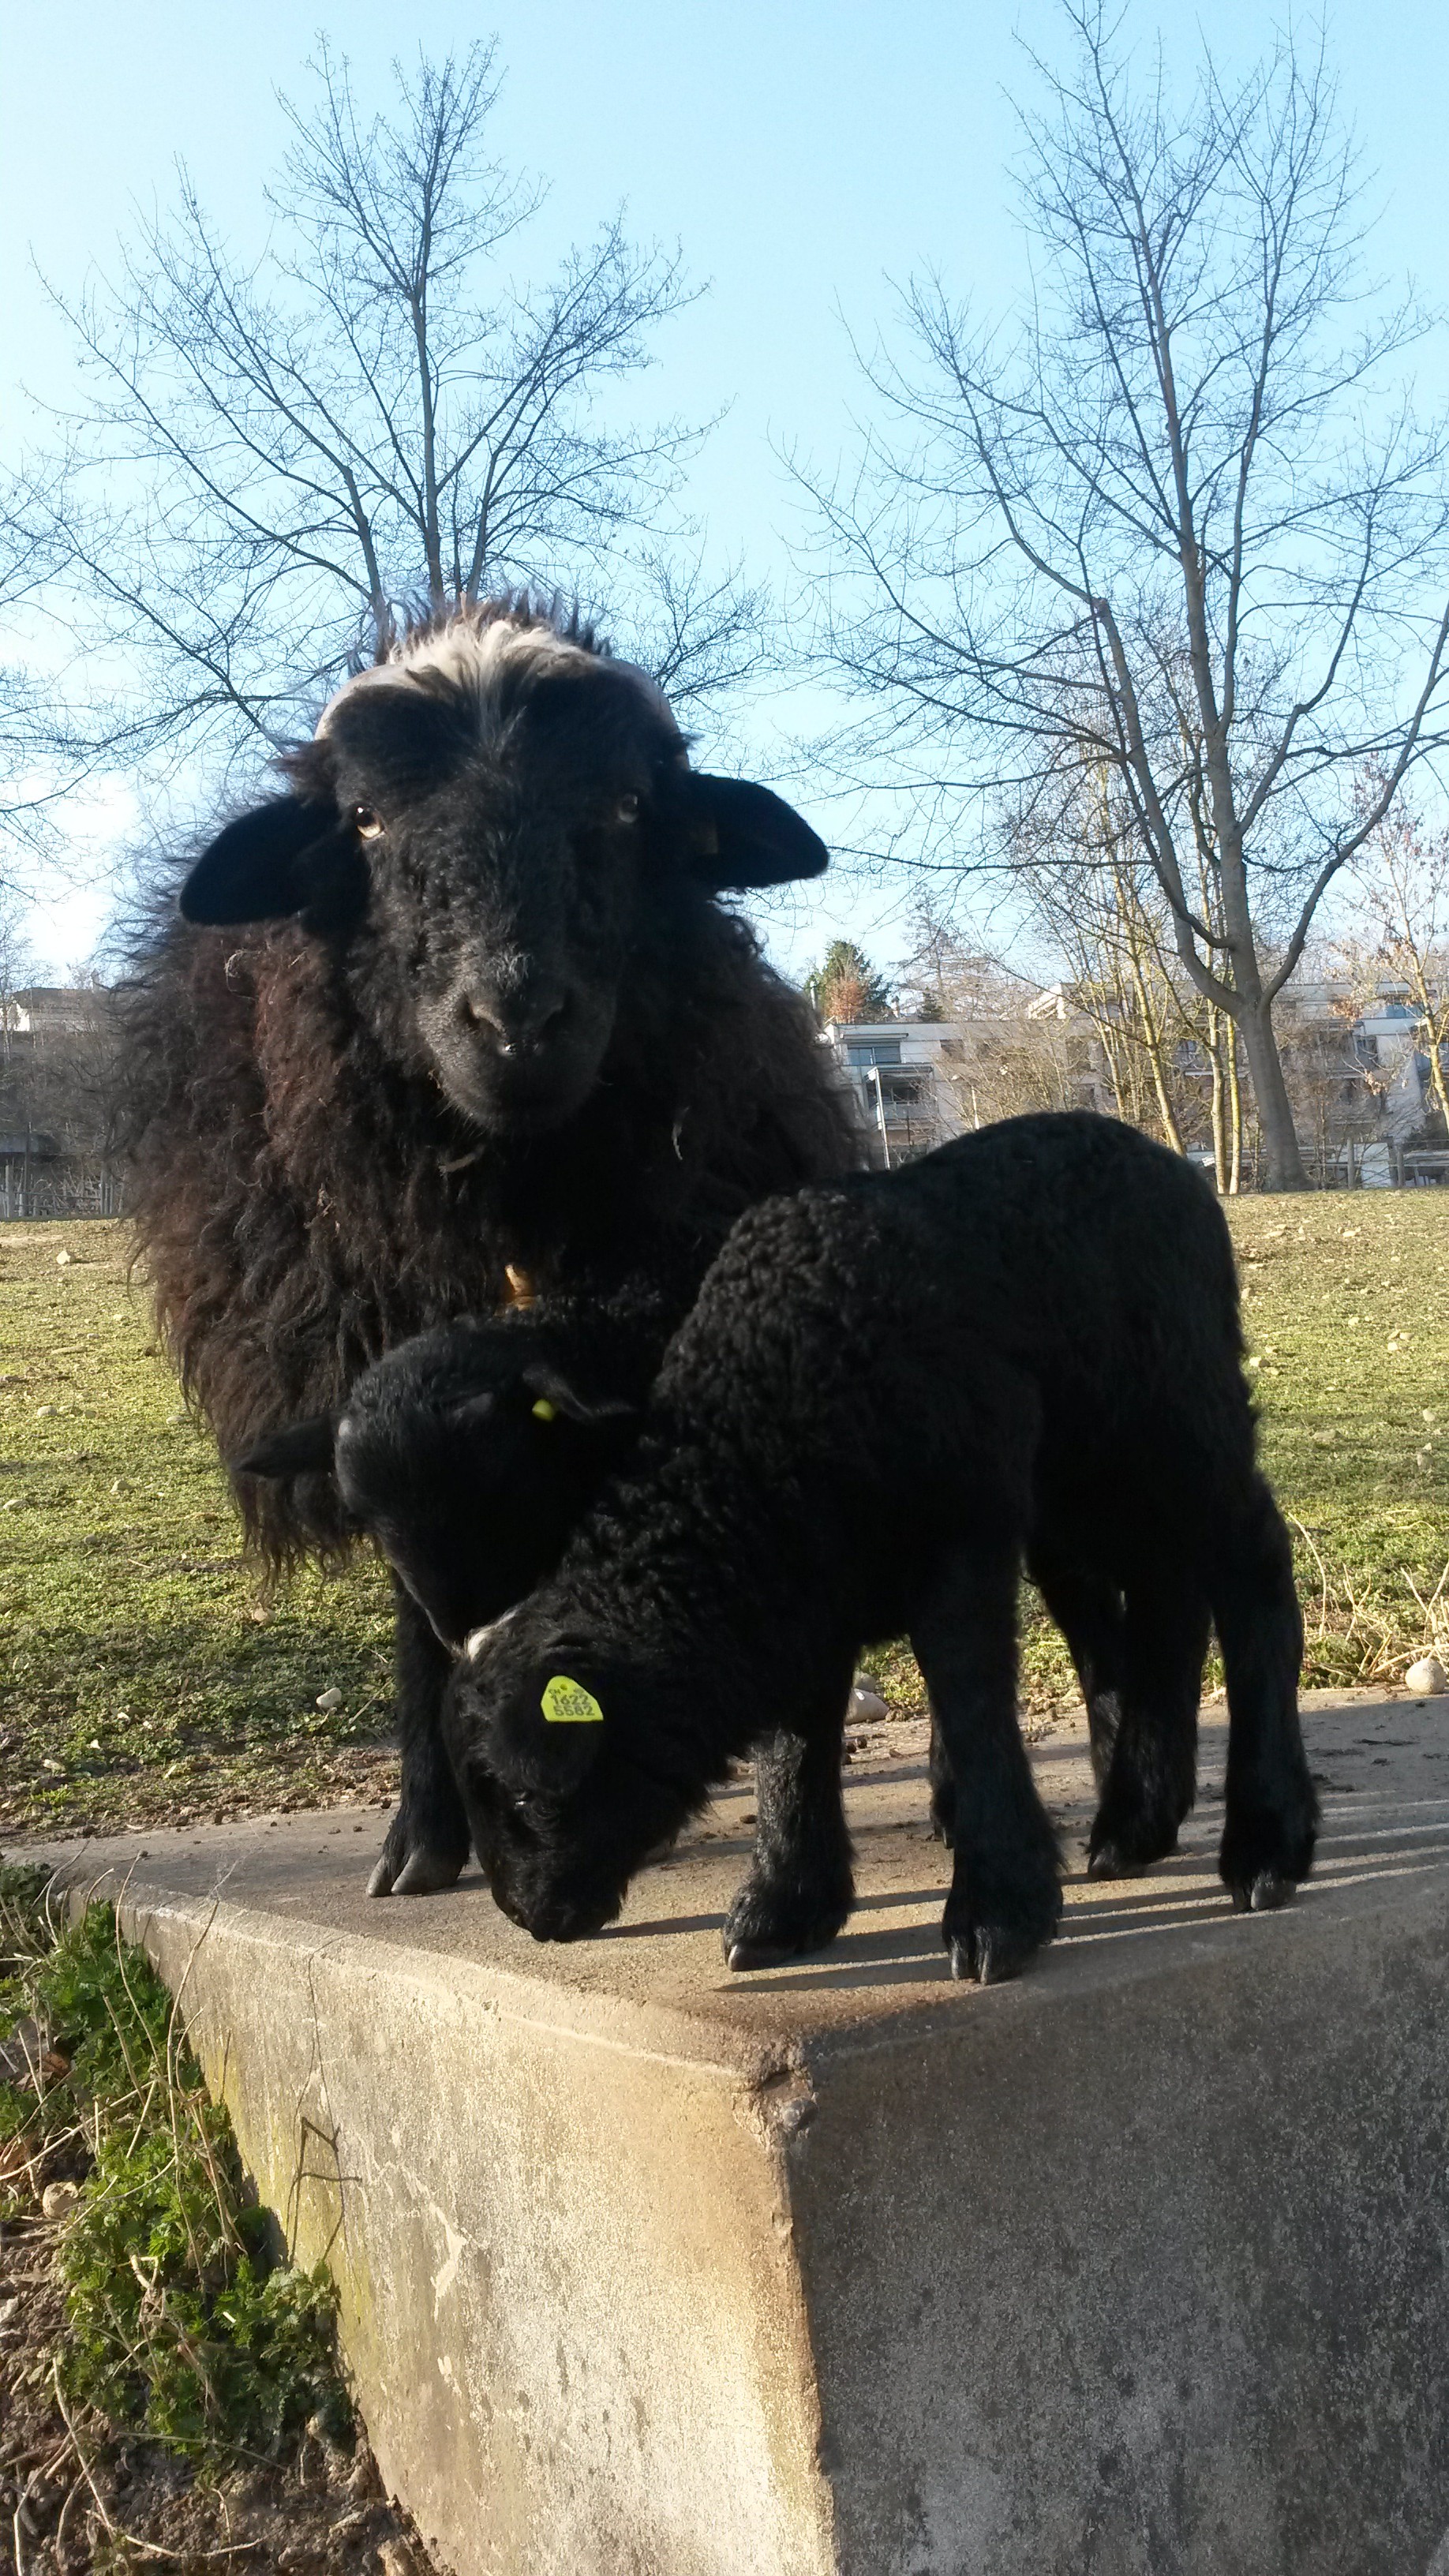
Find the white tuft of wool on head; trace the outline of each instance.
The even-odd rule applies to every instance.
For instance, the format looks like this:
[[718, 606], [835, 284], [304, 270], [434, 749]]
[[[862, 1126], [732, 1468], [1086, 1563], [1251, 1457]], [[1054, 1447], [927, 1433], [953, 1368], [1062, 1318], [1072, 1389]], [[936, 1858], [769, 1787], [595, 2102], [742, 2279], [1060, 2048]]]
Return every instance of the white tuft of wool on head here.
[[319, 740], [327, 733], [340, 703], [370, 686], [412, 683], [425, 687], [436, 680], [486, 707], [508, 669], [556, 670], [581, 674], [604, 666], [633, 682], [671, 726], [674, 721], [662, 688], [640, 666], [608, 655], [559, 633], [555, 627], [526, 613], [467, 607], [407, 633], [393, 643], [384, 659], [345, 680], [328, 702], [315, 729]]

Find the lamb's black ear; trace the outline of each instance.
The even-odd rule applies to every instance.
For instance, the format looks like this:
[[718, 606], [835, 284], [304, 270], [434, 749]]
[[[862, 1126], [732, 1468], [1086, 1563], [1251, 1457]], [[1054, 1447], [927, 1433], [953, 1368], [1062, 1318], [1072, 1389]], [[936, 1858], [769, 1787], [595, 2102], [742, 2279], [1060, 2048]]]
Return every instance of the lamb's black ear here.
[[263, 1437], [230, 1460], [231, 1470], [264, 1478], [278, 1478], [302, 1473], [331, 1471], [335, 1459], [335, 1423], [330, 1413], [302, 1420]]
[[225, 925], [288, 916], [303, 910], [315, 891], [315, 873], [306, 864], [309, 854], [332, 835], [338, 822], [335, 807], [287, 795], [269, 801], [225, 827], [192, 868], [180, 891], [180, 910], [186, 921], [206, 925]]
[[819, 876], [829, 864], [827, 847], [794, 809], [771, 791], [758, 784], [687, 771], [679, 783], [691, 875], [714, 891], [743, 890]]
[[576, 1422], [592, 1425], [608, 1420], [622, 1421], [637, 1416], [638, 1406], [621, 1398], [587, 1396], [549, 1361], [529, 1362], [521, 1373], [521, 1382], [528, 1391]]

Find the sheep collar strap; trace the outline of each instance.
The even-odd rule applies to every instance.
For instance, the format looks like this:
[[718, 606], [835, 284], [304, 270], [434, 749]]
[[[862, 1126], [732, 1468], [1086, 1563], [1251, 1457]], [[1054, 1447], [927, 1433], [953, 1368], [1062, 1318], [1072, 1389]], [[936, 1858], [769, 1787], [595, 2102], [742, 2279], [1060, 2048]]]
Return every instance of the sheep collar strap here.
[[542, 1712], [547, 1722], [555, 1724], [594, 1724], [603, 1722], [603, 1711], [597, 1700], [582, 1686], [565, 1676], [555, 1675], [546, 1683], [541, 1699]]

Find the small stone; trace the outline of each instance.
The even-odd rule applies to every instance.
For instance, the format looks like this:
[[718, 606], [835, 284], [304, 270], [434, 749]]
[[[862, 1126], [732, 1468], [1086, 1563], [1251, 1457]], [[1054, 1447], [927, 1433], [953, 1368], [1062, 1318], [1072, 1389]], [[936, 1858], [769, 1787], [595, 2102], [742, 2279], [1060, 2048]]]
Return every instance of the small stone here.
[[66, 1267], [71, 1265], [72, 1257], [68, 1251], [63, 1250], [56, 1255], [56, 1262], [58, 1267]]
[[41, 1767], [46, 1771], [53, 1774], [61, 1774], [64, 1767], [60, 1761], [47, 1757], [43, 1757]]
[[1405, 1675], [1405, 1688], [1415, 1696], [1441, 1695], [1449, 1688], [1449, 1676], [1437, 1655], [1431, 1653], [1421, 1658], [1411, 1665]]
[[847, 1723], [855, 1725], [879, 1723], [888, 1719], [889, 1711], [885, 1701], [876, 1691], [857, 1685], [852, 1691], [847, 1713]]
[[43, 1404], [36, 1408], [37, 1418], [55, 1417], [60, 1409], [53, 1404]]
[[319, 1711], [331, 1713], [341, 1708], [343, 1701], [343, 1694], [339, 1687], [331, 1686], [316, 1697], [315, 1706]]
[[57, 2181], [46, 2186], [42, 2198], [41, 2207], [44, 2218], [54, 2221], [62, 2218], [68, 2213], [80, 2196], [80, 2185], [71, 2181]]

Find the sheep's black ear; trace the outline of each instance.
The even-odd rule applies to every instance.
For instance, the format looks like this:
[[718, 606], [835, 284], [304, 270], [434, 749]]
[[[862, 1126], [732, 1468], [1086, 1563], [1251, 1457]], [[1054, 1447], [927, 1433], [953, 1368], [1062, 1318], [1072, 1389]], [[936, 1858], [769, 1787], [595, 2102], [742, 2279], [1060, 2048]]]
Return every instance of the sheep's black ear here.
[[530, 1393], [554, 1406], [556, 1410], [576, 1422], [592, 1425], [608, 1420], [623, 1420], [637, 1415], [638, 1406], [619, 1398], [586, 1396], [550, 1362], [530, 1362], [521, 1373], [521, 1382]]
[[303, 1420], [263, 1437], [230, 1460], [231, 1470], [264, 1478], [278, 1478], [302, 1473], [331, 1471], [335, 1459], [335, 1427], [332, 1415], [325, 1414]]
[[185, 920], [202, 925], [223, 925], [288, 916], [303, 910], [316, 891], [316, 870], [307, 865], [310, 854], [333, 835], [338, 820], [334, 807], [289, 796], [272, 799], [226, 827], [193, 866], [180, 891], [180, 910]]
[[691, 875], [714, 891], [742, 890], [819, 876], [829, 864], [827, 847], [794, 809], [771, 791], [754, 783], [690, 772], [680, 782]]

